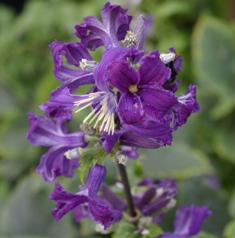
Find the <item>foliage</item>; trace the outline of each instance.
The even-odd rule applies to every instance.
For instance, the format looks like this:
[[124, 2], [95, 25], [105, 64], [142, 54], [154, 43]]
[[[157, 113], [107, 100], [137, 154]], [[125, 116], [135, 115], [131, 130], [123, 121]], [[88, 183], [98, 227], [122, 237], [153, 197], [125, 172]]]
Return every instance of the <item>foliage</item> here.
[[[147, 47], [158, 49], [162, 52], [166, 52], [169, 47], [174, 46], [182, 57], [184, 62], [182, 72], [179, 77], [183, 83], [182, 93], [188, 83], [194, 83], [198, 85], [198, 100], [202, 109], [198, 115], [194, 115], [182, 129], [175, 134], [175, 140], [171, 148], [164, 148], [154, 151], [140, 151], [145, 156], [142, 160], [144, 173], [155, 179], [170, 177], [178, 179], [180, 191], [178, 196], [179, 204], [188, 203], [208, 204], [214, 213], [204, 226], [205, 231], [196, 238], [211, 238], [223, 235], [227, 238], [234, 237], [235, 201], [234, 189], [235, 149], [234, 145], [235, 137], [235, 50], [234, 46], [235, 34], [235, 28], [234, 21], [228, 22], [227, 15], [234, 18], [229, 12], [229, 1], [209, 0], [204, 1], [188, 0], [143, 0], [138, 6], [134, 5], [129, 6], [131, 12], [135, 14], [141, 12], [151, 15], [155, 28], [151, 28]], [[37, 149], [26, 142], [25, 138], [28, 128], [26, 112], [31, 111], [39, 113], [37, 106], [48, 99], [49, 93], [59, 84], [53, 77], [53, 63], [48, 44], [55, 39], [62, 41], [76, 41], [73, 27], [76, 23], [80, 23], [85, 15], [98, 15], [99, 10], [105, 1], [75, 1], [55, 0], [45, 1], [36, 0], [28, 1], [22, 13], [16, 16], [9, 8], [0, 5], [0, 161], [0, 237], [15, 238], [77, 237], [77, 233], [82, 237], [90, 237], [90, 232], [95, 225], [91, 222], [85, 221], [83, 229], [79, 229], [79, 225], [73, 223], [71, 217], [66, 217], [59, 223], [54, 222], [50, 214], [50, 209], [54, 206], [47, 197], [52, 190], [53, 185], [43, 183], [35, 173], [35, 168], [39, 161], [44, 149]], [[170, 213], [164, 220], [166, 228], [172, 229], [173, 217]], [[133, 184], [137, 180], [134, 175], [143, 174], [137, 163], [133, 167]], [[131, 227], [124, 227], [120, 225], [119, 230], [123, 237], [123, 228], [127, 234]], [[219, 180], [220, 184], [215, 184], [213, 178]], [[67, 186], [74, 187], [74, 184], [67, 184], [62, 180]], [[79, 124], [72, 124], [75, 129]], [[113, 165], [109, 165], [111, 171]]]

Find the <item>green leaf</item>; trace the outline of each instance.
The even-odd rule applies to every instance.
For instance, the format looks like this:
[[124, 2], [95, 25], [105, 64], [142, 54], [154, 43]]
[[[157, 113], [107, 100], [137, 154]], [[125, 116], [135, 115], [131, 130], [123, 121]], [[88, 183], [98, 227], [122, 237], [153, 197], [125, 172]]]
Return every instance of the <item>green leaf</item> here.
[[193, 204], [197, 206], [207, 206], [212, 211], [212, 215], [206, 219], [203, 223], [203, 228], [201, 228], [207, 232], [210, 232], [221, 237], [223, 229], [226, 223], [231, 219], [228, 213], [227, 208], [227, 198], [225, 193], [219, 189], [215, 189], [210, 186], [210, 181], [206, 178], [201, 177], [197, 177], [189, 180], [178, 182], [178, 197], [177, 202], [178, 206], [185, 205], [189, 205]]
[[202, 231], [201, 231], [199, 235], [195, 236], [195, 238], [219, 238], [219, 237], [209, 233]]
[[214, 92], [218, 98], [218, 103], [213, 106], [210, 110], [210, 112], [214, 118], [220, 118], [231, 112], [235, 106], [234, 84], [235, 70], [235, 57], [234, 59], [235, 49], [234, 44], [235, 32], [234, 28], [226, 23], [214, 18], [202, 16], [199, 20], [194, 30], [192, 41], [193, 59], [195, 67], [195, 73], [198, 80], [202, 87], [210, 94]]
[[80, 165], [78, 169], [80, 179], [83, 184], [84, 184], [84, 176], [87, 171], [94, 165], [99, 162], [102, 163], [105, 158], [107, 155], [107, 153], [103, 150], [104, 149], [99, 147], [95, 147], [93, 148], [87, 148], [85, 149], [79, 148], [80, 161]]
[[115, 233], [113, 234], [112, 238], [121, 238], [119, 237], [126, 238], [142, 238], [142, 235], [136, 234], [134, 234], [136, 230], [136, 227], [134, 225], [123, 220], [121, 221], [117, 224], [117, 228]]
[[143, 161], [143, 165], [145, 174], [148, 174], [148, 177], [157, 178], [165, 178], [172, 177], [181, 179], [183, 178], [187, 178], [200, 175], [213, 173], [213, 169], [209, 162], [207, 156], [200, 151], [191, 147], [184, 143], [175, 142], [172, 147], [163, 147], [156, 150], [145, 150], [143, 151], [146, 157]]
[[235, 230], [235, 220], [233, 220], [229, 222], [226, 226], [224, 230], [223, 237], [226, 238], [234, 238]]
[[70, 238], [74, 236], [74, 229], [71, 224], [69, 216], [65, 216], [58, 224], [51, 215], [51, 210], [54, 206], [53, 202], [48, 199], [48, 195], [50, 194], [53, 189], [54, 185], [45, 183], [42, 178], [37, 175], [32, 175], [27, 177], [19, 183], [2, 212], [0, 215], [1, 224], [0, 235], [1, 238], [5, 233], [11, 237], [18, 236], [44, 236], [62, 238], [66, 237]]

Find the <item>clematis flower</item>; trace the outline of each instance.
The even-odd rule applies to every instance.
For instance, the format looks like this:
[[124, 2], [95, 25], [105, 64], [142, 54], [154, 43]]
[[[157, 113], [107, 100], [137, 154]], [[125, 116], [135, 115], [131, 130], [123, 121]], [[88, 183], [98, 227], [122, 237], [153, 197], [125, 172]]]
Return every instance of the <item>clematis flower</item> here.
[[166, 211], [173, 207], [175, 204], [174, 196], [175, 196], [177, 192], [177, 188], [175, 183], [172, 179], [168, 179], [160, 181], [159, 183], [155, 183], [155, 182], [149, 179], [144, 179], [143, 181], [138, 184], [138, 187], [142, 186], [146, 186], [147, 188], [145, 192], [140, 192], [134, 195], [135, 203], [136, 207], [142, 212], [144, 216], [148, 217], [149, 216], [153, 217], [153, 222], [155, 223], [159, 223], [164, 215], [165, 215]]
[[84, 23], [75, 26], [76, 30], [75, 34], [81, 39], [81, 41], [88, 49], [93, 50], [100, 46], [105, 46], [106, 48], [111, 47], [115, 47], [119, 46], [119, 42], [125, 38], [126, 33], [129, 29], [129, 27], [132, 17], [126, 13], [128, 9], [124, 9], [117, 5], [111, 5], [108, 1], [101, 11], [102, 23], [98, 18], [93, 16], [89, 16], [84, 19]]
[[40, 174], [42, 174], [46, 182], [51, 182], [57, 177], [62, 175], [68, 177], [73, 177], [73, 169], [78, 167], [79, 163], [79, 159], [78, 154], [74, 153], [71, 159], [67, 159], [64, 153], [79, 147], [85, 147], [87, 144], [84, 139], [85, 134], [81, 132], [77, 132], [68, 134], [67, 129], [60, 118], [54, 124], [49, 118], [42, 116], [33, 114], [28, 112], [28, 117], [30, 126], [29, 130], [27, 134], [27, 139], [34, 145], [39, 146], [43, 146], [52, 147], [41, 158], [40, 163], [36, 170]]
[[160, 238], [187, 238], [196, 235], [200, 232], [202, 224], [204, 220], [205, 219], [211, 215], [211, 211], [205, 206], [201, 207], [197, 207], [193, 205], [189, 207], [185, 206], [180, 207], [176, 212], [176, 216], [174, 224], [174, 232], [166, 232], [157, 237]]
[[177, 100], [178, 100], [178, 104], [174, 105], [174, 106], [172, 109], [173, 115], [174, 113], [173, 126], [173, 130], [175, 130], [179, 127], [186, 123], [187, 119], [191, 114], [192, 113], [198, 112], [200, 109], [200, 107], [196, 100], [196, 86], [194, 85], [190, 85], [185, 95], [181, 95]]
[[125, 124], [141, 123], [145, 124], [147, 121], [151, 120], [163, 122], [165, 114], [177, 103], [177, 100], [173, 93], [168, 90], [166, 90], [162, 87], [164, 83], [170, 76], [171, 71], [160, 59], [160, 54], [156, 51], [155, 51], [144, 57], [140, 60], [138, 71], [134, 68], [125, 60], [116, 61], [109, 64], [106, 75], [107, 81], [114, 87], [118, 89], [121, 94], [121, 97], [118, 104], [117, 111], [121, 119], [121, 122]]
[[97, 195], [99, 188], [105, 177], [106, 173], [106, 167], [96, 164], [90, 170], [87, 179], [87, 181], [83, 188], [77, 193], [73, 194], [66, 191], [63, 188], [57, 181], [54, 190], [50, 196], [50, 199], [56, 202], [56, 208], [53, 209], [52, 212], [53, 217], [58, 221], [67, 213], [72, 210], [76, 211], [75, 212], [75, 219], [78, 221], [83, 218], [89, 216], [95, 221], [103, 225], [106, 230], [111, 224], [120, 220], [121, 216], [121, 211], [115, 209], [111, 206], [100, 199]]
[[[84, 45], [80, 43], [71, 43], [73, 42], [65, 43], [56, 40], [49, 45], [51, 49], [54, 60], [54, 72], [55, 78], [64, 84], [58, 88], [57, 91], [62, 89], [65, 87], [69, 88], [70, 92], [76, 91], [81, 85], [94, 83], [94, 77], [93, 79], [92, 69], [95, 64], [95, 62]], [[63, 64], [63, 57], [65, 57], [67, 65]]]

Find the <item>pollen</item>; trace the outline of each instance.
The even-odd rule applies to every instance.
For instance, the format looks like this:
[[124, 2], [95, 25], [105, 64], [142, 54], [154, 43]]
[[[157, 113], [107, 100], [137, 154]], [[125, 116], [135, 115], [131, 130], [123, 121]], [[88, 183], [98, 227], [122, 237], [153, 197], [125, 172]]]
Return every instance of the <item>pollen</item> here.
[[127, 47], [129, 47], [136, 44], [136, 38], [135, 34], [131, 31], [127, 31], [127, 33], [124, 40], [121, 42]]
[[139, 90], [138, 89], [137, 85], [129, 85], [128, 89], [129, 91], [130, 92], [135, 93]]

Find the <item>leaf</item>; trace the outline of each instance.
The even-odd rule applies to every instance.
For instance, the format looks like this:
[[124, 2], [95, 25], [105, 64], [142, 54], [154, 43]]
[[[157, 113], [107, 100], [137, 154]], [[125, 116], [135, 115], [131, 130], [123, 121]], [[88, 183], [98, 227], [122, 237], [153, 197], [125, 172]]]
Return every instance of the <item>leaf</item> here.
[[121, 238], [119, 237], [126, 238], [142, 238], [142, 235], [138, 234], [134, 234], [136, 230], [136, 227], [132, 224], [122, 220], [123, 221], [121, 221], [117, 224], [117, 228], [115, 232], [112, 237], [113, 238]]
[[230, 219], [230, 217], [226, 209], [227, 205], [227, 199], [224, 192], [218, 188], [216, 189], [212, 188], [209, 184], [207, 178], [203, 177], [198, 177], [188, 180], [182, 181], [178, 183], [178, 201], [177, 199], [178, 206], [185, 205], [190, 205], [194, 204], [196, 206], [207, 206], [212, 211], [212, 215], [206, 219], [203, 223], [203, 228], [201, 228], [207, 232], [210, 232], [221, 237], [223, 229], [225, 225]]
[[219, 237], [212, 234], [206, 233], [208, 232], [201, 231], [199, 235], [195, 236], [195, 238], [219, 238]]
[[84, 185], [84, 176], [85, 174], [92, 166], [100, 161], [100, 163], [102, 163], [107, 154], [103, 149], [104, 148], [97, 147], [93, 147], [95, 148], [89, 148], [85, 149], [79, 148], [80, 162], [79, 168], [78, 169], [80, 180]]
[[195, 27], [192, 40], [193, 60], [195, 67], [195, 73], [199, 83], [210, 95], [213, 91], [218, 96], [218, 102], [210, 111], [214, 118], [220, 118], [231, 112], [235, 106], [235, 99], [234, 90], [235, 86], [234, 82], [235, 72], [235, 60], [234, 56], [235, 52], [234, 41], [235, 32], [234, 28], [226, 23], [214, 18], [202, 16], [199, 20]]
[[222, 237], [227, 238], [234, 238], [235, 230], [235, 220], [233, 220], [229, 222], [226, 226], [224, 230], [224, 234], [223, 234], [224, 236]]
[[19, 183], [9, 200], [0, 216], [1, 224], [1, 230], [0, 234], [1, 238], [4, 234], [8, 234], [10, 236], [32, 236], [36, 235], [41, 236], [45, 236], [61, 238], [67, 237], [70, 238], [74, 236], [74, 230], [70, 222], [69, 216], [65, 216], [58, 224], [51, 215], [50, 211], [54, 205], [48, 198], [49, 193], [52, 191], [54, 185], [45, 183], [42, 178], [36, 175], [32, 175], [27, 177]]
[[172, 147], [163, 147], [156, 150], [144, 150], [146, 157], [143, 161], [143, 165], [146, 176], [154, 178], [166, 178], [170, 177], [177, 178], [187, 178], [198, 175], [209, 174], [213, 173], [213, 169], [209, 162], [208, 157], [200, 151], [191, 147], [184, 143], [175, 142]]

